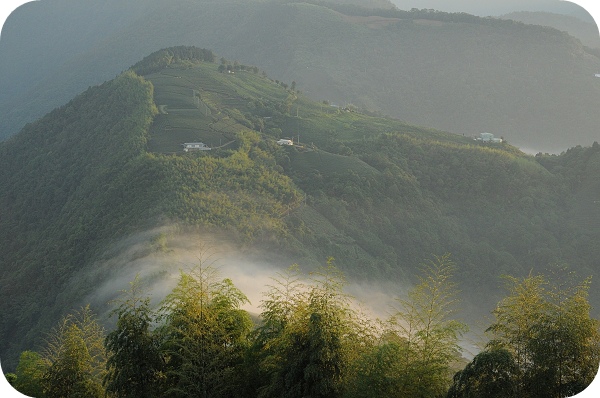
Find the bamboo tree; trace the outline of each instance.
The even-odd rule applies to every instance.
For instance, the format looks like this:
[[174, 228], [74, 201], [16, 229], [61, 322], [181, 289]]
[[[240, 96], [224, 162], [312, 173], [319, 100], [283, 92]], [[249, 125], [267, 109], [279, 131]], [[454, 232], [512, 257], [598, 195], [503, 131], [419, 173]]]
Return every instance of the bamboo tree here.
[[279, 377], [279, 367], [284, 360], [285, 348], [289, 337], [287, 333], [289, 327], [294, 321], [302, 306], [306, 305], [306, 285], [296, 263], [284, 271], [276, 273], [276, 276], [271, 278], [272, 282], [265, 293], [263, 293], [264, 298], [261, 302], [261, 324], [254, 334], [253, 342], [248, 359], [254, 366], [250, 368], [248, 379], [253, 385], [253, 389], [260, 397], [281, 396], [284, 390], [283, 384]]
[[559, 279], [549, 284], [546, 294], [547, 310], [539, 316], [539, 320], [531, 329], [531, 338], [527, 343], [533, 365], [525, 376], [532, 395], [556, 398], [574, 395], [582, 391], [593, 380], [600, 362], [600, 334], [598, 321], [590, 317], [590, 307], [587, 297], [591, 280], [587, 279], [578, 284], [573, 284], [571, 278], [563, 273]]
[[333, 266], [333, 259], [329, 258], [326, 266], [311, 274], [310, 280], [304, 283], [297, 272], [297, 268], [293, 268], [276, 281], [275, 285], [265, 294], [267, 298], [263, 302], [265, 324], [260, 328], [261, 347], [264, 354], [260, 363], [268, 382], [259, 389], [259, 397], [337, 397], [343, 395], [346, 384], [350, 362], [361, 353], [367, 333], [356, 311], [351, 308], [351, 297], [342, 292], [345, 282], [343, 274]]
[[372, 344], [353, 362], [352, 369], [352, 373], [347, 385], [346, 396], [350, 398], [376, 398], [380, 397], [399, 398], [406, 396], [406, 388], [407, 382], [404, 378], [407, 374], [404, 363], [402, 359], [405, 355], [406, 346], [398, 340], [397, 336], [389, 335], [385, 335], [376, 344]]
[[224, 397], [237, 395], [237, 390], [242, 388], [240, 367], [243, 360], [243, 354], [248, 345], [247, 337], [253, 325], [247, 313], [239, 308], [243, 304], [248, 302], [246, 296], [234, 286], [231, 280], [225, 279], [218, 282], [216, 270], [210, 266], [204, 268], [201, 264], [189, 273], [182, 273], [178, 284], [164, 301], [161, 309], [164, 325], [161, 330], [163, 342], [163, 350], [167, 363], [167, 387], [164, 395], [173, 396]]
[[452, 279], [455, 267], [448, 254], [438, 256], [423, 265], [419, 283], [408, 293], [408, 297], [399, 299], [397, 311], [390, 319], [390, 325], [393, 332], [397, 334], [399, 340], [404, 347], [400, 351], [404, 356], [398, 359], [403, 362], [403, 373], [397, 376], [405, 382], [402, 388], [404, 394], [419, 397], [437, 396], [448, 389], [450, 376], [450, 363], [461, 351], [457, 343], [460, 336], [466, 329], [466, 325], [452, 318], [457, 310], [457, 297], [458, 291]]
[[158, 384], [161, 379], [163, 364], [159, 349], [159, 341], [156, 334], [151, 330], [151, 326], [154, 321], [150, 306], [150, 297], [145, 298], [139, 275], [130, 284], [130, 289], [122, 292], [122, 296], [117, 302], [118, 306], [114, 312], [118, 317], [116, 328], [108, 334], [105, 340], [105, 346], [108, 352], [107, 371], [103, 381], [107, 392], [115, 394], [119, 397], [147, 397], [158, 396]]
[[102, 380], [105, 373], [106, 357], [104, 346], [104, 330], [98, 323], [89, 306], [86, 306], [76, 313], [65, 316], [56, 328], [50, 332], [47, 341], [47, 345], [42, 355], [48, 367], [43, 377], [43, 387], [46, 397], [103, 397]]
[[546, 289], [546, 282], [543, 276], [530, 275], [522, 279], [509, 276], [505, 277], [506, 288], [509, 292], [508, 296], [501, 300], [493, 312], [496, 320], [488, 329], [495, 338], [490, 342], [491, 346], [505, 347], [514, 355], [517, 366], [522, 371], [526, 371], [531, 365], [531, 356], [528, 343], [532, 338], [534, 325], [539, 324], [548, 304], [545, 299]]
[[294, 341], [300, 346], [299, 355], [294, 358], [296, 363], [292, 362], [292, 368], [299, 365], [303, 370], [302, 377], [296, 380], [297, 390], [303, 393], [299, 396], [324, 397], [332, 397], [341, 396], [343, 389], [343, 380], [347, 368], [349, 351], [346, 345], [348, 341], [345, 337], [352, 334], [354, 325], [350, 308], [350, 297], [343, 292], [343, 288], [346, 282], [343, 273], [333, 265], [333, 258], [329, 258], [326, 266], [311, 274], [313, 283], [309, 291], [307, 313], [304, 317], [309, 319], [303, 331], [305, 335], [295, 334]]
[[[520, 396], [532, 398], [560, 398], [574, 395], [584, 390], [596, 375], [600, 361], [600, 338], [599, 321], [590, 317], [590, 307], [587, 297], [590, 282], [589, 278], [580, 283], [574, 283], [572, 277], [563, 275], [551, 284], [544, 275], [530, 275], [524, 278], [506, 277], [508, 296], [501, 300], [494, 311], [495, 321], [488, 329], [492, 337], [485, 350], [479, 355], [462, 371], [455, 376], [453, 385], [449, 392], [448, 398], [487, 397], [501, 385], [511, 386], [510, 392], [494, 396]], [[486, 365], [475, 364], [476, 359], [480, 362], [486, 358]]]
[[298, 306], [302, 301], [301, 296], [304, 292], [306, 287], [302, 281], [298, 265], [294, 264], [282, 273], [276, 273], [277, 277], [272, 278], [273, 284], [268, 286], [269, 290], [264, 294], [265, 298], [261, 302], [263, 324], [259, 329], [259, 335], [264, 339], [279, 335], [293, 318], [294, 314], [299, 310]]
[[47, 365], [39, 353], [31, 351], [22, 352], [15, 372], [16, 378], [13, 385], [18, 391], [25, 395], [38, 398], [44, 398], [43, 387], [43, 376], [47, 369]]

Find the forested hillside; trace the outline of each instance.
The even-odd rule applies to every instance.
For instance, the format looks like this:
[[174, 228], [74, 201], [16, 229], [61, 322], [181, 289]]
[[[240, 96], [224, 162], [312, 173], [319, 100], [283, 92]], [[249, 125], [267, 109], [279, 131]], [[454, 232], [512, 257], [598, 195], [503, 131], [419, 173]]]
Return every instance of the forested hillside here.
[[[95, 290], [131, 266], [129, 261], [113, 261], [110, 267], [98, 266], [133, 241], [129, 237], [145, 231], [142, 254], [134, 252], [130, 260], [144, 268], [144, 255], [160, 251], [171, 268], [149, 268], [145, 277], [161, 279], [179, 266], [177, 257], [169, 258], [178, 242], [187, 232], [210, 234], [215, 240], [225, 239], [244, 257], [282, 268], [296, 262], [309, 269], [331, 257], [350, 280], [404, 287], [415, 282], [420, 263], [434, 255], [452, 254], [458, 286], [463, 292], [462, 317], [473, 323], [490, 311], [501, 296], [499, 276], [506, 274], [525, 278], [531, 271], [544, 273], [555, 264], [568, 267], [583, 278], [597, 274], [600, 231], [600, 186], [597, 181], [600, 164], [600, 146], [576, 147], [561, 155], [528, 156], [507, 143], [486, 143], [461, 136], [410, 125], [349, 106], [344, 108], [306, 98], [297, 83], [273, 80], [257, 67], [222, 58], [208, 50], [182, 46], [158, 51], [109, 82], [92, 87], [0, 145], [0, 214], [1, 354], [3, 363], [13, 367], [20, 351], [38, 348], [41, 335], [62, 315], [85, 302]], [[184, 153], [181, 143], [204, 142], [211, 150]], [[592, 305], [600, 303], [596, 288], [589, 291]], [[277, 145], [279, 139], [293, 139], [293, 145]], [[104, 312], [106, 301], [96, 301], [97, 311]], [[154, 227], [177, 226], [164, 233]], [[191, 248], [202, 251], [200, 239]]]
[[600, 118], [594, 107], [600, 100], [600, 79], [593, 76], [600, 71], [600, 59], [576, 39], [556, 29], [459, 13], [453, 14], [423, 10], [406, 11], [383, 7], [385, 2], [357, 2], [281, 1], [214, 2], [180, 0], [124, 1], [108, 3], [104, 6], [84, 0], [75, 8], [45, 0], [27, 6], [7, 22], [0, 49], [0, 113], [0, 136], [6, 137], [17, 132], [22, 126], [65, 102], [89, 86], [113, 77], [146, 55], [161, 48], [185, 43], [212, 49], [226, 57], [267, 68], [274, 79], [297, 82], [311, 99], [343, 105], [349, 103], [395, 117], [410, 123], [468, 135], [490, 132], [530, 151], [559, 153], [574, 145], [592, 145]]
[[[152, 100], [152, 86], [132, 73], [127, 73], [103, 85], [92, 88], [62, 107], [55, 110], [42, 119], [29, 125], [17, 136], [3, 143], [0, 149], [1, 172], [0, 177], [1, 226], [2, 330], [2, 356], [6, 358], [7, 348], [38, 336], [36, 325], [49, 322], [80, 292], [63, 292], [65, 283], [73, 272], [92, 258], [96, 248], [132, 229], [152, 211], [141, 203], [136, 204], [124, 202], [120, 196], [132, 181], [121, 177], [141, 162], [145, 150], [148, 130], [156, 110]], [[142, 191], [136, 200], [144, 201]], [[143, 188], [154, 192], [154, 187], [147, 186]]]

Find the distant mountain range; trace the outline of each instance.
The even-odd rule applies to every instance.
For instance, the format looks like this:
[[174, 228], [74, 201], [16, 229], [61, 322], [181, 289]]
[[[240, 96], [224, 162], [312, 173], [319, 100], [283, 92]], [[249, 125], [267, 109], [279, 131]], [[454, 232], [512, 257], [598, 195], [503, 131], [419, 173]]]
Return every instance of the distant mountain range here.
[[564, 31], [577, 38], [586, 46], [596, 49], [600, 49], [600, 36], [596, 24], [583, 21], [575, 17], [563, 15], [544, 12], [532, 12], [523, 11], [519, 12], [514, 12], [500, 16], [500, 18], [509, 19], [535, 25], [549, 26], [559, 30]]
[[[573, 2], [569, 1], [553, 0], [393, 0], [393, 2], [399, 9], [422, 8], [431, 8], [448, 12], [465, 12], [481, 16], [497, 16], [513, 12], [527, 11], [528, 12], [541, 12], [557, 14], [575, 17], [586, 22], [593, 23], [593, 19], [586, 8], [586, 1], [577, 1]], [[588, 0], [586, 0], [588, 4], [592, 3]]]
[[44, 0], [25, 4], [6, 21], [0, 45], [0, 137], [5, 138], [86, 88], [112, 78], [144, 55], [164, 47], [183, 44], [210, 48], [229, 59], [263, 66], [273, 78], [284, 81], [296, 81], [308, 97], [341, 105], [348, 104], [389, 115], [404, 121], [468, 136], [489, 132], [531, 152], [560, 152], [574, 145], [590, 145], [598, 137], [600, 90], [600, 61], [597, 52], [573, 37], [551, 28], [459, 14], [392, 9], [387, 1], [342, 1], [332, 2], [266, 1], [222, 2], [175, 0], [111, 0], [100, 3], [88, 0], [71, 3]]

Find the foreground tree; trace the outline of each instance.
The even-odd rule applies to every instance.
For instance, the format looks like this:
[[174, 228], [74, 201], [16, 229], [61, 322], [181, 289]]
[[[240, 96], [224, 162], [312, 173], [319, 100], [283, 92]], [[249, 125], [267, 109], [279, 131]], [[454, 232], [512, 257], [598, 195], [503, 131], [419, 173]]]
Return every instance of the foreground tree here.
[[43, 383], [43, 376], [47, 369], [47, 365], [39, 353], [31, 351], [25, 351], [21, 353], [18, 365], [15, 372], [15, 381], [12, 383], [13, 387], [23, 394], [31, 397], [42, 398], [44, 397], [42, 381]]
[[259, 329], [257, 341], [262, 354], [260, 365], [268, 383], [259, 389], [259, 397], [339, 397], [343, 395], [348, 374], [349, 365], [364, 349], [367, 334], [356, 311], [351, 308], [351, 298], [342, 292], [345, 281], [342, 273], [333, 266], [333, 259], [329, 259], [327, 266], [312, 274], [311, 280], [305, 283], [301, 280], [296, 268], [292, 269], [274, 284], [265, 295], [263, 305], [265, 322]]
[[351, 398], [377, 398], [379, 397], [400, 398], [405, 396], [406, 386], [410, 384], [406, 370], [405, 364], [402, 360], [406, 355], [406, 345], [394, 336], [384, 336], [378, 344], [372, 347], [372, 349], [365, 353], [354, 363], [353, 370], [353, 374], [349, 382], [347, 396]]
[[574, 395], [582, 391], [589, 385], [596, 375], [600, 361], [600, 335], [599, 322], [590, 317], [590, 306], [587, 298], [590, 284], [589, 278], [582, 283], [574, 286], [568, 286], [561, 284], [550, 284], [546, 296], [546, 309], [532, 328], [532, 337], [527, 346], [531, 359], [532, 366], [528, 368], [525, 377], [527, 381], [525, 386], [531, 396], [558, 398]]
[[106, 359], [106, 354], [103, 343], [105, 336], [103, 328], [99, 325], [94, 314], [87, 305], [78, 312], [68, 315], [62, 319], [58, 326], [51, 331], [47, 340], [47, 345], [42, 355], [48, 369], [44, 372], [42, 384], [44, 393], [47, 397], [104, 397], [102, 382], [105, 373]]
[[406, 298], [397, 299], [398, 307], [388, 323], [387, 330], [382, 336], [376, 348], [360, 359], [353, 384], [353, 396], [362, 397], [407, 397], [436, 397], [446, 392], [450, 384], [451, 376], [450, 363], [457, 358], [460, 351], [457, 340], [466, 329], [465, 325], [452, 318], [457, 310], [457, 288], [452, 279], [455, 266], [447, 254], [443, 256], [437, 256], [423, 265], [419, 283], [411, 289]]
[[541, 276], [532, 275], [523, 279], [505, 276], [506, 285], [509, 295], [500, 301], [493, 313], [497, 320], [487, 329], [494, 336], [489, 346], [493, 348], [505, 348], [514, 356], [516, 364], [520, 372], [526, 369], [531, 363], [531, 354], [529, 344], [533, 337], [533, 330], [540, 324], [542, 315], [547, 311], [547, 303], [545, 299], [545, 279]]
[[460, 351], [458, 340], [462, 333], [466, 331], [466, 325], [453, 318], [457, 311], [457, 302], [458, 289], [452, 279], [455, 267], [448, 254], [435, 257], [423, 265], [419, 282], [409, 293], [407, 299], [398, 299], [399, 309], [390, 321], [405, 345], [404, 349], [405, 377], [407, 381], [405, 385], [406, 393], [416, 397], [428, 397], [437, 396], [448, 389], [450, 374], [450, 363], [456, 358]]
[[[493, 313], [496, 319], [488, 330], [493, 336], [485, 351], [480, 354], [462, 371], [455, 376], [453, 385], [448, 394], [449, 398], [469, 397], [470, 398], [496, 396], [539, 398], [560, 398], [574, 395], [584, 390], [596, 375], [600, 361], [600, 335], [599, 322], [590, 317], [590, 306], [587, 298], [590, 279], [574, 284], [570, 275], [562, 275], [553, 284], [540, 275], [530, 275], [524, 278], [506, 277], [508, 296], [500, 301]], [[508, 387], [503, 395], [497, 391], [502, 386]]]
[[165, 324], [160, 331], [163, 343], [162, 351], [165, 358], [167, 379], [164, 394], [166, 396], [224, 397], [239, 396], [238, 392], [242, 390], [242, 368], [244, 353], [248, 346], [247, 338], [252, 328], [252, 322], [249, 315], [239, 307], [249, 300], [229, 279], [218, 281], [215, 268], [200, 265], [189, 273], [181, 273], [180, 281], [164, 301], [161, 310]]
[[306, 286], [303, 281], [297, 265], [294, 265], [272, 278], [273, 283], [269, 285], [261, 304], [262, 311], [261, 316], [261, 325], [253, 332], [252, 345], [247, 354], [246, 378], [250, 387], [251, 394], [257, 395], [261, 397], [277, 396], [283, 394], [283, 387], [279, 379], [279, 367], [283, 360], [284, 348], [287, 343], [287, 331], [289, 326], [300, 311], [299, 306], [305, 306], [304, 295], [306, 291]]
[[515, 398], [519, 397], [518, 381], [519, 369], [512, 354], [508, 351], [504, 349], [491, 349], [479, 353], [463, 370], [456, 373], [453, 379], [453, 384], [447, 393], [447, 398]]
[[344, 335], [352, 330], [347, 330], [348, 325], [347, 320], [349, 315], [346, 296], [342, 292], [344, 281], [340, 272], [333, 267], [330, 259], [327, 267], [315, 275], [314, 284], [309, 290], [306, 305], [298, 306], [302, 311], [296, 314], [297, 318], [293, 328], [290, 328], [289, 336], [290, 340], [282, 374], [286, 389], [286, 395], [290, 397], [336, 397], [341, 395], [342, 387], [342, 378], [346, 363], [346, 353], [344, 349]]
[[107, 372], [104, 378], [104, 384], [107, 392], [112, 393], [119, 397], [144, 398], [157, 396], [159, 390], [159, 383], [162, 378], [163, 363], [159, 348], [159, 340], [151, 328], [153, 321], [153, 315], [150, 308], [150, 297], [144, 297], [139, 277], [136, 276], [130, 287], [117, 302], [118, 306], [114, 312], [118, 317], [116, 328], [106, 336], [105, 345], [108, 354], [107, 367]]

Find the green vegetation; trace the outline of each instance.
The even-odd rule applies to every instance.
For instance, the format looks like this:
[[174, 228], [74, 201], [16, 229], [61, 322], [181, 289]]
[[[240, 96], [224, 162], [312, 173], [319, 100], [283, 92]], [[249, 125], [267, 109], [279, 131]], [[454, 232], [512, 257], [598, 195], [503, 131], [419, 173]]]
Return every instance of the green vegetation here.
[[73, 397], [80, 396], [100, 398], [104, 395], [101, 382], [105, 373], [106, 351], [103, 344], [105, 332], [88, 306], [78, 312], [65, 316], [49, 334], [43, 354], [43, 360], [46, 366], [41, 380], [35, 380], [37, 385], [38, 381], [42, 386], [43, 395], [51, 397], [69, 396]]
[[131, 67], [132, 71], [139, 75], [145, 75], [162, 70], [175, 63], [184, 63], [186, 62], [195, 63], [203, 61], [206, 62], [214, 62], [215, 57], [212, 51], [188, 46], [180, 46], [161, 50], [151, 54], [138, 63]]
[[454, 376], [454, 383], [448, 394], [448, 398], [469, 397], [560, 397], [573, 396], [584, 390], [596, 376], [600, 362], [599, 327], [598, 320], [590, 318], [590, 306], [587, 300], [589, 289], [589, 280], [575, 284], [571, 275], [561, 272], [553, 282], [541, 275], [530, 275], [524, 278], [507, 277], [507, 288], [509, 295], [500, 301], [494, 312], [495, 322], [488, 328], [492, 338], [484, 351], [477, 355], [465, 369]]
[[165, 395], [186, 397], [190, 396], [207, 397], [212, 396], [231, 397], [244, 388], [240, 378], [241, 366], [248, 343], [248, 336], [252, 328], [252, 322], [248, 314], [238, 307], [248, 302], [246, 296], [234, 286], [230, 279], [216, 280], [215, 270], [201, 264], [189, 273], [182, 273], [178, 284], [172, 292], [163, 302], [161, 313], [164, 323], [159, 332], [162, 345], [162, 355], [166, 356], [165, 365]]
[[148, 397], [152, 395], [155, 387], [154, 381], [159, 378], [162, 370], [162, 361], [159, 353], [160, 341], [150, 328], [153, 321], [150, 305], [149, 298], [141, 296], [143, 292], [140, 280], [137, 276], [131, 283], [130, 289], [123, 292], [120, 300], [115, 303], [119, 306], [113, 312], [118, 318], [116, 328], [107, 334], [104, 342], [108, 357], [106, 364], [106, 373], [103, 380], [107, 393], [125, 397]]
[[[22, 392], [36, 392], [38, 398], [71, 397], [190, 397], [396, 397], [417, 396], [425, 398], [494, 397], [568, 397], [585, 389], [596, 373], [600, 359], [600, 331], [598, 321], [590, 317], [587, 298], [588, 282], [552, 285], [541, 275], [531, 275], [525, 278], [508, 278], [508, 295], [500, 301], [494, 313], [496, 320], [490, 328], [492, 338], [486, 348], [452, 378], [452, 372], [460, 369], [458, 340], [466, 327], [453, 317], [459, 304], [453, 274], [456, 267], [447, 253], [424, 264], [417, 284], [403, 297], [398, 297], [399, 310], [384, 322], [373, 320], [357, 310], [360, 303], [343, 291], [347, 281], [331, 260], [306, 277], [295, 265], [275, 276], [263, 295], [261, 316], [255, 325], [242, 306], [249, 301], [229, 278], [222, 279], [213, 265], [205, 265], [203, 258], [189, 271], [181, 272], [177, 284], [156, 309], [151, 308], [142, 280], [137, 277], [116, 302], [117, 327], [106, 335], [88, 308], [63, 318], [53, 330], [42, 354], [25, 350], [21, 355], [17, 372], [11, 376], [12, 384]], [[98, 382], [103, 374], [104, 390]]]
[[[506, 143], [494, 145], [385, 118], [352, 106], [338, 107], [305, 98], [300, 85], [271, 80], [255, 67], [224, 60], [216, 64], [210, 51], [180, 47], [158, 51], [133, 67], [148, 74], [140, 77], [130, 69], [113, 80], [91, 88], [0, 145], [0, 338], [2, 360], [13, 370], [22, 351], [40, 344], [42, 333], [119, 268], [100, 272], [97, 264], [111, 255], [110, 249], [130, 235], [159, 226], [174, 225], [226, 237], [241, 249], [260, 253], [260, 261], [279, 261], [289, 255], [313, 266], [332, 255], [349, 278], [418, 284], [417, 273], [424, 254], [451, 252], [459, 266], [455, 271], [459, 288], [469, 293], [462, 303], [471, 321], [488, 312], [499, 299], [498, 277], [506, 273], [523, 278], [532, 270], [543, 273], [551, 263], [563, 263], [582, 274], [596, 276], [594, 265], [599, 255], [600, 186], [596, 180], [600, 169], [600, 146], [577, 147], [560, 155], [528, 156]], [[183, 152], [183, 142], [205, 142], [212, 150]], [[157, 238], [148, 245], [168, 253], [165, 241]], [[294, 139], [294, 145], [277, 145], [280, 138]], [[592, 305], [600, 302], [597, 291], [590, 291]], [[323, 317], [313, 324], [315, 334]], [[233, 65], [227, 73], [220, 65]]]
[[46, 118], [27, 126], [20, 135], [4, 143], [0, 147], [1, 179], [0, 201], [2, 209], [0, 237], [2, 287], [1, 312], [2, 347], [3, 357], [7, 347], [21, 339], [27, 340], [38, 334], [35, 330], [35, 324], [47, 325], [56, 321], [65, 305], [82, 292], [63, 292], [65, 284], [72, 274], [83, 266], [102, 245], [135, 228], [136, 221], [151, 216], [146, 207], [127, 204], [127, 186], [132, 182], [120, 180], [122, 173], [137, 164], [145, 149], [148, 129], [156, 111], [152, 99], [152, 86], [131, 72], [127, 72], [111, 81], [93, 88], [62, 107], [50, 113]]
[[[152, 85], [131, 72], [126, 72], [115, 80], [90, 89], [73, 101], [26, 128], [20, 135], [2, 145], [2, 190], [0, 198], [3, 207], [2, 228], [2, 286], [2, 312], [3, 350], [19, 340], [20, 328], [14, 328], [15, 322], [27, 331], [34, 325], [46, 325], [61, 312], [66, 304], [88, 291], [90, 285], [77, 286], [75, 291], [62, 292], [73, 273], [95, 259], [108, 244], [137, 230], [159, 224], [166, 219], [175, 219], [190, 225], [224, 228], [248, 237], [281, 235], [284, 228], [283, 214], [300, 203], [300, 195], [289, 178], [274, 170], [275, 161], [268, 151], [260, 148], [258, 134], [249, 130], [234, 132], [237, 138], [235, 149], [224, 151], [221, 157], [167, 156], [145, 152], [149, 128], [156, 110], [152, 96]], [[22, 287], [30, 284], [37, 286], [34, 292]], [[38, 335], [34, 328], [25, 339]], [[17, 270], [10, 270], [16, 264], [20, 264]], [[48, 305], [54, 310], [45, 311]]]
[[460, 349], [457, 344], [463, 332], [467, 331], [466, 325], [453, 318], [459, 305], [457, 297], [458, 291], [452, 279], [456, 267], [447, 255], [438, 257], [423, 266], [419, 278], [419, 283], [407, 293], [407, 298], [397, 298], [398, 306], [390, 318], [378, 345], [360, 359], [359, 366], [353, 388], [357, 390], [349, 396], [364, 397], [389, 397], [418, 396], [429, 397], [442, 396], [448, 389], [448, 376], [452, 371], [453, 363], [459, 355]]

